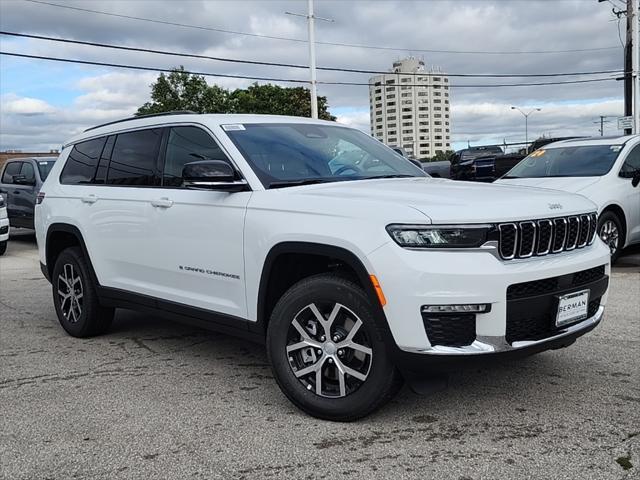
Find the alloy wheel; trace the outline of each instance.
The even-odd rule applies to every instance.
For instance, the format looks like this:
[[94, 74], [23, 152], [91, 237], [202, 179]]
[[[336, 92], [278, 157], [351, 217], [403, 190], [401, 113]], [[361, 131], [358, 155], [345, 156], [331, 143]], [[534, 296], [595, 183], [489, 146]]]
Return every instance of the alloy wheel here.
[[599, 232], [600, 237], [609, 247], [612, 255], [616, 252], [618, 248], [619, 238], [619, 231], [617, 225], [611, 220], [606, 220], [601, 226]]
[[296, 314], [291, 323], [288, 334], [286, 352], [291, 369], [298, 380], [309, 390], [322, 397], [340, 398], [355, 392], [366, 380], [372, 365], [373, 353], [370, 340], [361, 320], [352, 310], [339, 303], [313, 303], [306, 306]]
[[64, 317], [71, 323], [76, 323], [79, 319], [82, 313], [83, 301], [83, 291], [82, 280], [73, 264], [64, 264], [62, 272], [58, 277], [58, 293], [60, 305], [60, 309]]

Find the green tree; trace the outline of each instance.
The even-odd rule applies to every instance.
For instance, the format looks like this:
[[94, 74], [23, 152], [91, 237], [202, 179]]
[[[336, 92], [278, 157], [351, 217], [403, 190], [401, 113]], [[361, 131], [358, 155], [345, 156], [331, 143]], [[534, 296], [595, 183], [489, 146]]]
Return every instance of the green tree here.
[[[151, 101], [147, 102], [138, 109], [137, 115], [151, 114], [179, 110], [191, 110], [198, 113], [242, 113], [287, 115], [309, 117], [311, 112], [311, 104], [309, 96], [309, 90], [303, 87], [287, 88], [271, 84], [263, 85], [254, 84], [245, 89], [237, 89], [232, 92], [215, 85], [209, 86], [204, 77], [187, 73], [182, 66], [168, 74], [162, 73], [151, 87]], [[318, 112], [321, 119], [336, 120], [329, 112], [326, 97], [318, 97]]]
[[[231, 94], [236, 113], [270, 114], [311, 117], [311, 106], [309, 90], [303, 87], [287, 88], [271, 84], [263, 85], [254, 84], [245, 89], [237, 89]], [[318, 97], [318, 116], [322, 119], [335, 121], [336, 118], [329, 113], [326, 97]]]
[[217, 86], [209, 86], [203, 76], [187, 74], [181, 66], [167, 75], [162, 73], [151, 87], [151, 102], [146, 103], [138, 109], [137, 115], [151, 114], [179, 110], [191, 110], [198, 113], [225, 113], [229, 111], [230, 95], [228, 91]]

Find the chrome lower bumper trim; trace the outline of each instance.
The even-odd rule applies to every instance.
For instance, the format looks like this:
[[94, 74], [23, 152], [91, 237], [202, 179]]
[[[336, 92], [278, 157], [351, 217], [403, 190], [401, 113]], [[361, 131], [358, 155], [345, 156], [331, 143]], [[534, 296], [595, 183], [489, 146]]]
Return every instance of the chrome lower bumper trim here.
[[458, 347], [435, 346], [424, 349], [401, 349], [407, 352], [429, 355], [480, 355], [490, 353], [496, 353], [510, 351], [514, 351], [538, 345], [542, 345], [548, 342], [568, 336], [594, 326], [601, 322], [604, 312], [604, 306], [600, 306], [595, 315], [576, 324], [568, 327], [556, 335], [539, 340], [531, 341], [521, 341], [510, 344], [507, 342], [504, 336], [478, 336], [474, 342], [468, 346]]

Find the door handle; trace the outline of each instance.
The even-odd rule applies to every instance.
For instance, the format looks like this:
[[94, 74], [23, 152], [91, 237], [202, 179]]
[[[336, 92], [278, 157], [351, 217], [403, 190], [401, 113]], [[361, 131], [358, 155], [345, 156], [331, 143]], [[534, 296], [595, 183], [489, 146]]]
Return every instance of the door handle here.
[[92, 194], [86, 196], [81, 198], [81, 199], [83, 203], [92, 204], [96, 202], [97, 202], [98, 198], [96, 195]]
[[16, 194], [16, 195], [21, 193], [21, 191], [19, 190], [14, 190], [14, 192], [12, 193]]
[[155, 207], [162, 208], [169, 208], [173, 205], [174, 201], [166, 197], [161, 197], [163, 198], [151, 200], [151, 204]]

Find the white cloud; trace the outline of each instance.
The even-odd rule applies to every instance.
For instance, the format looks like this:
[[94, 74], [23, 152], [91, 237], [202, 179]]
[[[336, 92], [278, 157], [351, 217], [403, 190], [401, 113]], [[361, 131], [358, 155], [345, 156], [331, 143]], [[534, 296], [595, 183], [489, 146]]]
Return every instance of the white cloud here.
[[19, 97], [13, 94], [6, 94], [8, 95], [3, 95], [0, 101], [2, 105], [1, 109], [3, 113], [9, 114], [29, 116], [42, 115], [55, 112], [55, 108], [45, 101], [40, 99], [25, 97]]
[[360, 129], [366, 133], [370, 133], [370, 122], [369, 109], [365, 110], [361, 110], [343, 113], [337, 115], [337, 122], [351, 127]]

